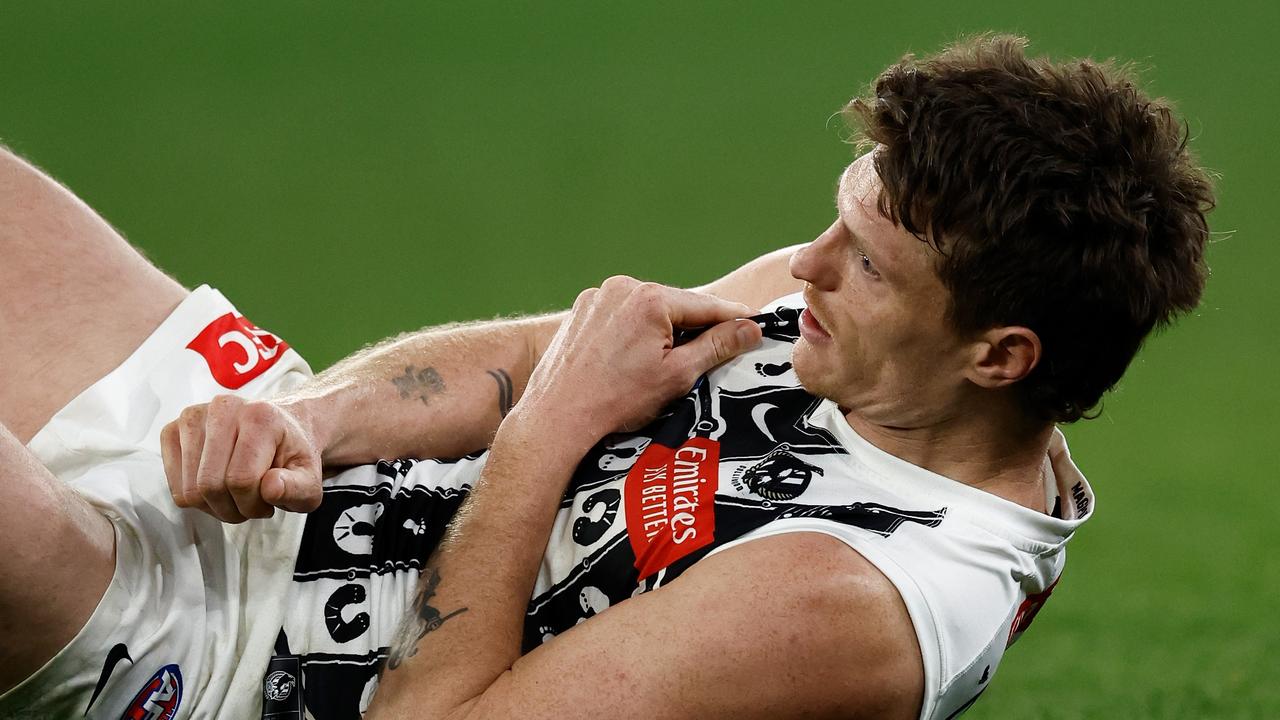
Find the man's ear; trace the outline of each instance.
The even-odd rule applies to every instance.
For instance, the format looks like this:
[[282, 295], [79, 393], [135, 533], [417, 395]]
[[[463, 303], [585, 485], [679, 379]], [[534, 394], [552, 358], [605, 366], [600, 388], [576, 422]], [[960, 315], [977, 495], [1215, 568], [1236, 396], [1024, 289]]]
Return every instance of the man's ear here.
[[992, 389], [1006, 386], [1025, 378], [1038, 364], [1042, 355], [1042, 346], [1036, 333], [1026, 327], [1016, 326], [1004, 326], [987, 330], [978, 337], [974, 344], [974, 354], [966, 374], [969, 380], [982, 387]]

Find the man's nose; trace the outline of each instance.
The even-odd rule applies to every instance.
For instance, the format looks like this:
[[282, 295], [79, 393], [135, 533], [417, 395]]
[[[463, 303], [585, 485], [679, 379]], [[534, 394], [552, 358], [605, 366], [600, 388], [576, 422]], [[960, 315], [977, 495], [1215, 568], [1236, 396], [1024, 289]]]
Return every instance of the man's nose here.
[[837, 224], [834, 224], [819, 236], [794, 254], [791, 259], [789, 267], [792, 276], [813, 285], [815, 289], [829, 291], [837, 288], [839, 280], [839, 253], [840, 241]]

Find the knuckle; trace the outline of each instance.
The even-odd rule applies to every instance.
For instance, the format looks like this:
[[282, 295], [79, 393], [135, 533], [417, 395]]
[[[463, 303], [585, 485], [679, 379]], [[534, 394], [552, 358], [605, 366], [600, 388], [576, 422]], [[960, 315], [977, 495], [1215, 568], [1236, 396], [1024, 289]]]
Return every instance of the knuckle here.
[[625, 275], [614, 275], [607, 278], [601, 285], [601, 289], [614, 291], [621, 290], [627, 290], [639, 282], [632, 277]]
[[587, 288], [580, 292], [575, 299], [573, 306], [574, 310], [579, 309], [590, 303], [597, 293], [599, 289], [595, 288]]
[[656, 283], [648, 282], [641, 282], [636, 284], [632, 290], [632, 297], [644, 303], [650, 303], [660, 298], [662, 293], [662, 287]]
[[225, 480], [226, 487], [233, 492], [244, 492], [253, 490], [256, 487], [258, 479], [254, 475], [247, 473], [236, 473], [234, 474], [228, 474]]
[[276, 408], [270, 403], [266, 401], [256, 401], [245, 403], [242, 409], [241, 423], [247, 426], [259, 428], [266, 427], [272, 424], [276, 418]]
[[196, 479], [196, 489], [200, 495], [206, 497], [222, 495], [226, 493], [226, 484], [225, 479], [208, 473], [202, 474], [198, 473]]
[[193, 405], [187, 407], [181, 412], [177, 421], [182, 428], [188, 430], [197, 429], [203, 425], [206, 409], [205, 405]]
[[654, 313], [661, 310], [663, 299], [663, 286], [648, 281], [636, 284], [629, 294], [627, 299], [634, 311]]
[[725, 338], [718, 334], [711, 337], [711, 344], [713, 355], [713, 360], [720, 360], [727, 359], [732, 353], [732, 352]]
[[616, 275], [608, 278], [601, 284], [600, 292], [603, 293], [614, 302], [623, 301], [631, 297], [640, 282], [634, 278], [626, 275]]
[[241, 400], [236, 396], [228, 394], [214, 396], [208, 404], [208, 412], [221, 414], [231, 410], [241, 403]]
[[234, 425], [244, 403], [240, 398], [232, 395], [220, 395], [211, 400], [206, 410], [206, 423], [208, 427], [220, 430], [225, 430]]
[[664, 289], [662, 285], [649, 281], [637, 281], [633, 289], [633, 293], [643, 296], [653, 296], [660, 295]]

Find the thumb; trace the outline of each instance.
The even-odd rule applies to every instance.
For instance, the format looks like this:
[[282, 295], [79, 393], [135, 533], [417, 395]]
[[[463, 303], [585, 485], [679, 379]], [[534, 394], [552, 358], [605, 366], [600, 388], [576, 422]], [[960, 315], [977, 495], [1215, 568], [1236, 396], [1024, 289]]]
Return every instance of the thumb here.
[[673, 353], [684, 353], [698, 375], [699, 375], [722, 363], [758, 346], [762, 338], [762, 330], [753, 320], [733, 320], [719, 323], [701, 334], [696, 339], [674, 350]]
[[270, 505], [294, 512], [311, 512], [319, 507], [322, 497], [322, 489], [319, 477], [306, 469], [284, 468], [273, 468], [263, 475], [260, 487], [262, 499]]

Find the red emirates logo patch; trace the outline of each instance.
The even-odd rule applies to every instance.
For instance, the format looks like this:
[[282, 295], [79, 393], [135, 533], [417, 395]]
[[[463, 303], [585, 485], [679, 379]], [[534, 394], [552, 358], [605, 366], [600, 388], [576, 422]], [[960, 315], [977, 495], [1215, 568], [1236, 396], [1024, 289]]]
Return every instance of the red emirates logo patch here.
[[208, 364], [212, 377], [223, 387], [233, 390], [238, 389], [264, 373], [274, 365], [290, 346], [272, 333], [258, 328], [244, 317], [228, 313], [213, 321], [196, 336], [186, 347], [200, 354]]
[[702, 437], [694, 437], [675, 449], [655, 442], [647, 447], [629, 471], [625, 485], [625, 502], [628, 534], [636, 559], [635, 565], [641, 578], [646, 578], [714, 540], [714, 498], [718, 483], [719, 442]]

